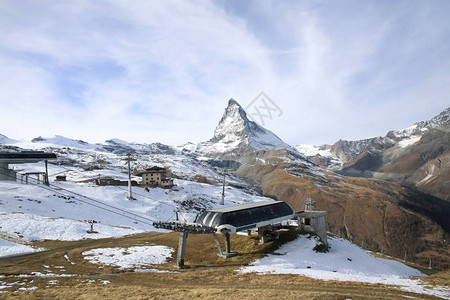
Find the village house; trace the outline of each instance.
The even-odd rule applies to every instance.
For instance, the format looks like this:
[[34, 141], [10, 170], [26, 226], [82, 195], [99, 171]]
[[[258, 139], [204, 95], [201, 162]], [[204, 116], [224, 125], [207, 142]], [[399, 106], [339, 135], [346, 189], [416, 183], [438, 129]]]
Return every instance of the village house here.
[[145, 171], [138, 174], [140, 176], [142, 176], [142, 180], [140, 184], [140, 185], [144, 186], [157, 187], [167, 188], [171, 188], [174, 186], [173, 181], [173, 179], [167, 178], [166, 171], [166, 170], [167, 169], [155, 166], [151, 168], [150, 168]]

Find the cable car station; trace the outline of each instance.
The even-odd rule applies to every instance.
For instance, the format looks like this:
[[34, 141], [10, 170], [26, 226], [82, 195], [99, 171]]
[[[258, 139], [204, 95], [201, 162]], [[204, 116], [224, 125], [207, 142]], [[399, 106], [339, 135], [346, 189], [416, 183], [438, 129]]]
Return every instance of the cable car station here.
[[[295, 212], [290, 205], [282, 201], [263, 201], [230, 207], [206, 211], [196, 216], [194, 222], [188, 222], [180, 221], [177, 214], [177, 220], [166, 222], [157, 222], [153, 223], [154, 227], [180, 232], [177, 256], [177, 264], [180, 269], [185, 268], [184, 259], [186, 248], [186, 240], [189, 234], [212, 234], [217, 245], [218, 251], [218, 255], [227, 258], [239, 254], [231, 251], [230, 238], [230, 234], [236, 233], [246, 234], [250, 236], [253, 231], [257, 231], [259, 238], [261, 244], [276, 238], [284, 230], [295, 229], [317, 234], [321, 239], [323, 243], [327, 246], [326, 233], [325, 211], [307, 211]], [[217, 234], [221, 234], [224, 236], [226, 245], [225, 252], [222, 252]], [[283, 221], [287, 225], [280, 225]]]

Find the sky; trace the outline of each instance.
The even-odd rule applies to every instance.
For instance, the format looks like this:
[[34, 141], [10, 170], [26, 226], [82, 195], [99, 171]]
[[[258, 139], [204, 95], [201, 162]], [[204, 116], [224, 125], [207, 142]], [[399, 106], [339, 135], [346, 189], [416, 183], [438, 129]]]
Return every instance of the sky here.
[[258, 121], [289, 144], [331, 144], [341, 139], [354, 140], [385, 135], [389, 130], [406, 128], [418, 121], [429, 119], [450, 106], [450, 1], [418, 0], [396, 1], [264, 1], [219, 0], [215, 1], [126, 0], [92, 1], [1, 0], [0, 8], [0, 133], [14, 139], [28, 140], [38, 136], [49, 137], [56, 135], [93, 142], [101, 142], [112, 138], [141, 143], [159, 142], [172, 145], [205, 141], [211, 138], [230, 98], [234, 99], [249, 111], [262, 106], [258, 97], [263, 91], [277, 111]]

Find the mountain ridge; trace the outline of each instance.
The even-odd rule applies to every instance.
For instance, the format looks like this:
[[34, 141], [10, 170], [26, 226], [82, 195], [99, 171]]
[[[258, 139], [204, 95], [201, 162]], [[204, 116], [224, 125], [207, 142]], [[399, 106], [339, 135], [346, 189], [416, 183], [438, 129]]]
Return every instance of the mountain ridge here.
[[416, 122], [408, 128], [388, 131], [385, 136], [353, 141], [340, 140], [332, 145], [313, 146], [309, 145], [297, 145], [296, 148], [299, 152], [303, 152], [309, 159], [325, 168], [338, 172], [344, 175], [362, 177], [371, 177], [398, 181], [415, 187], [420, 190], [446, 200], [450, 200], [450, 184], [447, 179], [450, 175], [448, 170], [450, 166], [450, 108], [448, 108], [429, 120]]

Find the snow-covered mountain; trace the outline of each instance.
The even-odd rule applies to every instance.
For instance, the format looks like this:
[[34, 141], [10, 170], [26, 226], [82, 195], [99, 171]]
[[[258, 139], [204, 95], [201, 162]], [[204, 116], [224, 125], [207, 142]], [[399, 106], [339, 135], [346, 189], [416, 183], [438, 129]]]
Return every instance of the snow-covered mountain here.
[[[93, 144], [61, 136], [53, 137], [38, 137], [30, 141], [22, 141], [10, 139], [5, 136], [4, 142], [0, 141], [0, 151], [41, 150], [57, 154], [58, 160], [49, 163], [71, 170], [75, 169], [86, 178], [97, 176], [112, 176], [125, 179], [127, 155], [130, 153], [135, 160], [132, 167], [136, 173], [152, 166], [166, 167], [171, 174], [177, 178], [194, 181], [198, 180], [198, 176], [204, 176], [209, 183], [221, 183], [223, 176], [220, 162], [207, 159], [198, 159], [187, 152], [183, 152], [174, 147], [158, 143], [145, 144], [131, 143], [117, 139], [110, 139], [103, 143], [97, 143]], [[250, 184], [230, 174], [227, 174], [227, 183], [246, 189]], [[21, 169], [24, 165], [18, 165], [17, 168]]]
[[230, 99], [223, 115], [214, 132], [214, 136], [209, 141], [198, 144], [200, 145], [187, 144], [180, 149], [187, 151], [195, 151], [207, 157], [224, 157], [228, 156], [237, 157], [243, 154], [255, 151], [263, 150], [284, 149], [297, 152], [291, 146], [287, 144], [272, 132], [260, 126], [256, 123], [248, 119], [246, 112], [236, 100]]
[[420, 121], [409, 127], [404, 129], [390, 131], [383, 137], [377, 137], [353, 141], [341, 140], [331, 145], [326, 144], [320, 146], [304, 144], [299, 144], [295, 146], [297, 150], [319, 165], [326, 167], [332, 170], [340, 170], [349, 162], [365, 151], [370, 151], [375, 152], [385, 150], [390, 148], [403, 149], [415, 144], [421, 139], [424, 134], [432, 129], [439, 128], [449, 123], [450, 119], [450, 107], [431, 119], [426, 121]]
[[58, 135], [51, 137], [42, 137], [40, 136], [29, 141], [20, 141], [8, 139], [3, 142], [0, 138], [0, 144], [15, 146], [28, 149], [43, 149], [47, 148], [60, 149], [77, 149], [81, 151], [93, 151], [113, 153], [118, 155], [135, 154], [135, 153], [142, 154], [174, 154], [179, 151], [176, 148], [159, 143], [144, 144], [136, 143], [132, 143], [118, 139], [110, 139], [103, 143], [97, 143], [93, 144], [80, 140], [72, 139]]
[[361, 177], [373, 177], [398, 181], [414, 185], [420, 190], [427, 193], [445, 200], [450, 200], [450, 187], [448, 180], [450, 173], [450, 108], [448, 108], [430, 120], [418, 122], [408, 128], [390, 131], [383, 137], [378, 137], [356, 141], [349, 141], [341, 140], [332, 145], [313, 146], [307, 145], [296, 145], [297, 150], [305, 154], [312, 161], [331, 170], [337, 171], [345, 175]]
[[4, 135], [0, 134], [0, 152], [3, 147], [4, 150], [11, 151], [15, 151], [15, 147], [13, 146], [9, 146], [9, 144], [13, 144], [17, 142], [16, 140], [11, 139]]

